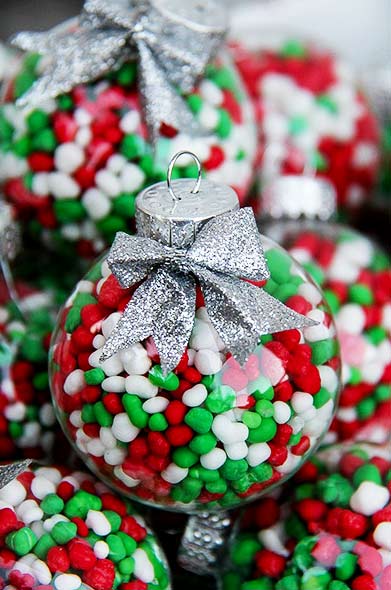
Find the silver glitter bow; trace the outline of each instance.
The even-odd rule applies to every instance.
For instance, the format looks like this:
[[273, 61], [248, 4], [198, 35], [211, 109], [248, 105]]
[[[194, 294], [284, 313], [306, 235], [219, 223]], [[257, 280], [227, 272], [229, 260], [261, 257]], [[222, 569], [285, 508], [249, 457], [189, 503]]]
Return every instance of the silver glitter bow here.
[[76, 26], [68, 27], [61, 25], [44, 33], [28, 32], [19, 33], [11, 42], [19, 48], [41, 54], [45, 57], [42, 75], [18, 101], [21, 106], [31, 106], [69, 91], [79, 84], [95, 80], [137, 55], [139, 63], [139, 74], [140, 90], [143, 101], [146, 121], [152, 141], [156, 142], [162, 122], [193, 136], [205, 134], [177, 90], [186, 93], [190, 92], [207, 64], [217, 52], [226, 32], [226, 11], [221, 3], [210, 0], [87, 0]]
[[28, 468], [32, 461], [30, 458], [25, 460], [4, 465], [0, 465], [0, 490], [16, 478]]
[[290, 329], [315, 325], [313, 321], [292, 310], [260, 288], [246, 281], [262, 281], [270, 276], [253, 213], [249, 207], [234, 212], [216, 217], [204, 224], [189, 249], [176, 249], [162, 244], [150, 238], [129, 235], [122, 232], [117, 233], [107, 260], [110, 269], [123, 288], [128, 288], [144, 280], [134, 293], [123, 314], [103, 347], [101, 362], [118, 352], [152, 336], [160, 356], [162, 369], [165, 374], [176, 367], [186, 349], [194, 325], [195, 315], [196, 279], [201, 288], [210, 320], [226, 347], [239, 362], [244, 363], [256, 346], [261, 335]]

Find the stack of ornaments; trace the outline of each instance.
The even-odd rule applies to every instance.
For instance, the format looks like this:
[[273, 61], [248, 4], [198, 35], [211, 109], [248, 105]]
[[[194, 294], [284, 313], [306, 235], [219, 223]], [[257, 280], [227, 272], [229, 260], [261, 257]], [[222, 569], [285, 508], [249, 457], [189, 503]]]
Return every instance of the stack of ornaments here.
[[[45, 33], [20, 33], [13, 43], [27, 52], [5, 84], [0, 112], [0, 179], [9, 217], [19, 222], [25, 245], [10, 274], [6, 250], [0, 249], [5, 276], [0, 292], [0, 460], [5, 462], [25, 458], [44, 460], [47, 466], [18, 463], [0, 469], [0, 587], [12, 590], [170, 590], [170, 572], [158, 542], [131, 501], [187, 514], [201, 512], [189, 519], [194, 543], [185, 560], [195, 572], [215, 571], [221, 537], [215, 544], [216, 513], [258, 501], [243, 520], [223, 590], [385, 590], [389, 586], [389, 447], [336, 447], [327, 454], [310, 457], [321, 443], [353, 438], [384, 443], [391, 422], [390, 261], [371, 241], [345, 228], [294, 223], [294, 231], [278, 231], [277, 238], [289, 253], [267, 237], [259, 235], [251, 208], [238, 209], [256, 195], [255, 210], [260, 213], [265, 190], [285, 176], [326, 180], [336, 196], [340, 215], [351, 215], [367, 199], [376, 179], [379, 161], [379, 129], [367, 103], [346, 68], [328, 52], [296, 41], [254, 53], [236, 45], [229, 50], [224, 44], [225, 8], [208, 0], [130, 3], [87, 0], [79, 17]], [[77, 283], [55, 322], [55, 314], [68, 282]], [[203, 168], [202, 181], [191, 153], [195, 153]], [[71, 468], [75, 449], [82, 472]], [[89, 259], [101, 255], [83, 278]], [[273, 238], [272, 224], [260, 227]], [[300, 468], [293, 485], [284, 484]], [[59, 422], [68, 440], [59, 437]]]

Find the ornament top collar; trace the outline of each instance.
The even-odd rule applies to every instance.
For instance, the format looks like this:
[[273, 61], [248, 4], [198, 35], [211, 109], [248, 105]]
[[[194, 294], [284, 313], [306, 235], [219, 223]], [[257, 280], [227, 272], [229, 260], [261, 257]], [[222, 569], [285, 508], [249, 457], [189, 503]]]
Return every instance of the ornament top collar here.
[[45, 32], [23, 32], [16, 35], [12, 41], [14, 45], [26, 51], [33, 51], [45, 57], [42, 75], [18, 101], [19, 106], [34, 106], [49, 98], [54, 98], [73, 89], [77, 85], [93, 81], [108, 73], [136, 55], [139, 63], [139, 85], [143, 103], [145, 118], [152, 142], [156, 143], [162, 123], [193, 136], [202, 135], [206, 133], [197, 122], [176, 88], [183, 93], [190, 92], [209, 61], [215, 56], [227, 31], [226, 11], [221, 3], [214, 0], [119, 0], [87, 0], [80, 15], [74, 24], [64, 24]]

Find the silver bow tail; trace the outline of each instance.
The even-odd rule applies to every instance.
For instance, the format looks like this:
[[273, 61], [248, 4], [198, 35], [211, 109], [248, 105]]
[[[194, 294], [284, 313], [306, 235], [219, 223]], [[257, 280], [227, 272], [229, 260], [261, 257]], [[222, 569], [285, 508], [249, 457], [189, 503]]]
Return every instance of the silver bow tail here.
[[178, 90], [183, 93], [190, 92], [209, 61], [214, 57], [226, 33], [226, 12], [222, 4], [211, 0], [87, 0], [76, 24], [68, 27], [61, 25], [44, 33], [26, 32], [17, 34], [12, 42], [21, 49], [35, 52], [44, 56], [42, 75], [18, 101], [21, 106], [34, 106], [45, 100], [70, 91], [79, 84], [96, 80], [134, 57], [138, 55], [140, 92], [143, 99], [145, 118], [152, 141], [156, 143], [162, 123], [191, 135], [205, 135], [205, 131], [199, 125]]
[[28, 468], [32, 461], [31, 459], [25, 459], [25, 460], [4, 465], [0, 465], [0, 490], [16, 478]]
[[149, 238], [129, 235], [122, 232], [118, 232], [107, 259], [110, 269], [124, 289], [143, 281], [135, 291], [123, 314], [103, 347], [101, 362], [118, 352], [152, 336], [160, 356], [161, 368], [165, 374], [176, 367], [187, 347], [195, 319], [196, 283], [200, 285], [210, 320], [226, 347], [240, 363], [244, 363], [257, 344], [261, 335], [296, 328], [312, 326], [317, 323], [292, 310], [260, 288], [247, 281], [264, 281], [270, 276], [253, 213], [250, 207], [216, 217], [206, 223], [188, 249], [175, 249]]

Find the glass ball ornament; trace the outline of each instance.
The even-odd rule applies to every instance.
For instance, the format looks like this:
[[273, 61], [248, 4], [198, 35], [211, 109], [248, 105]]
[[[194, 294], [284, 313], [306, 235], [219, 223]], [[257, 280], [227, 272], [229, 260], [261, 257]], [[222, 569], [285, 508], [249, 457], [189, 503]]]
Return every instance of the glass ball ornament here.
[[[154, 142], [147, 129], [139, 61], [135, 55], [124, 62], [121, 58], [102, 76], [80, 84], [54, 99], [44, 100], [26, 111], [18, 108], [16, 104], [42, 76], [45, 60], [35, 54], [27, 54], [18, 74], [7, 87], [4, 104], [1, 108], [3, 167], [3, 190], [6, 198], [15, 208], [26, 230], [35, 237], [39, 236], [54, 249], [67, 252], [73, 246], [79, 256], [90, 258], [102, 253], [112, 242], [116, 232], [134, 230], [135, 195], [143, 188], [164, 178], [169, 159], [178, 151], [190, 147], [200, 155], [206, 177], [231, 184], [244, 202], [253, 180], [253, 166], [256, 149], [256, 130], [251, 102], [228, 53], [224, 49], [206, 65], [195, 86], [181, 95], [186, 109], [203, 131], [197, 134], [191, 129], [177, 129], [163, 121]], [[192, 176], [197, 172], [190, 159], [183, 158], [175, 173], [179, 178]], [[159, 96], [159, 84], [156, 79], [153, 101], [167, 107], [167, 96]], [[170, 71], [175, 69], [177, 54], [171, 63]], [[71, 36], [75, 26], [67, 23]], [[160, 7], [168, 2], [157, 2]]]
[[[7, 588], [18, 588], [64, 590], [111, 590], [144, 589], [171, 590], [170, 575], [166, 560], [157, 538], [148, 527], [144, 519], [130, 502], [115, 495], [104, 485], [89, 474], [62, 466], [32, 466], [23, 468], [23, 464], [0, 466], [0, 579]], [[8, 469], [14, 470], [13, 478], [9, 476]]]
[[386, 589], [391, 580], [390, 521], [390, 488], [391, 450], [390, 445], [374, 445], [362, 443], [351, 445], [335, 445], [318, 453], [301, 468], [279, 496], [273, 495], [260, 500], [246, 510], [241, 521], [239, 533], [231, 546], [227, 572], [221, 576], [221, 590], [238, 590], [244, 588], [269, 588], [273, 590], [286, 590], [294, 588], [328, 587], [342, 590], [368, 588]]
[[[98, 476], [125, 495], [157, 507], [180, 511], [229, 509], [255, 498], [284, 481], [302, 464], [322, 439], [333, 417], [340, 385], [340, 360], [334, 325], [326, 301], [308, 274], [277, 244], [262, 236], [262, 246], [271, 278], [253, 284], [301, 315], [313, 320], [312, 326], [263, 334], [243, 366], [230, 353], [212, 323], [199, 282], [195, 303], [195, 319], [185, 352], [176, 368], [164, 374], [155, 341], [150, 337], [116, 353], [102, 362], [102, 350], [133, 297], [137, 285], [123, 289], [107, 263], [107, 254], [100, 258], [77, 286], [60, 313], [52, 341], [50, 357], [51, 389], [57, 415], [65, 433], [83, 460]], [[224, 219], [239, 207], [236, 195], [227, 187], [204, 181], [198, 194], [189, 194], [189, 180], [173, 182], [182, 196], [174, 205], [164, 183], [156, 184], [136, 198], [138, 236], [152, 236], [158, 242], [175, 247], [175, 255], [186, 257], [189, 247], [209, 222]], [[234, 319], [223, 316], [226, 323]], [[322, 344], [326, 340], [327, 352]]]
[[234, 46], [235, 62], [245, 81], [249, 93], [253, 100], [258, 124], [260, 146], [259, 181], [259, 193], [271, 178], [284, 174], [300, 174], [312, 168], [319, 177], [328, 179], [333, 185], [337, 193], [339, 210], [351, 213], [371, 197], [370, 193], [376, 183], [380, 160], [380, 132], [376, 117], [354, 78], [351, 68], [342, 60], [316, 44], [280, 34], [269, 35], [259, 39], [259, 49], [252, 51], [241, 45]]
[[327, 440], [331, 442], [353, 438], [380, 442], [388, 439], [391, 416], [391, 326], [390, 322], [391, 260], [376, 242], [351, 228], [334, 222], [335, 210], [335, 195], [330, 184], [311, 177], [296, 177], [287, 175], [275, 180], [265, 188], [262, 204], [264, 214], [260, 222], [266, 234], [280, 243], [309, 273], [322, 289], [325, 297], [333, 313], [341, 350], [343, 387], [336, 416]]
[[57, 425], [50, 397], [48, 377], [47, 358], [51, 334], [58, 309], [56, 303], [54, 293], [43, 292], [30, 283], [16, 281], [15, 290], [16, 300], [11, 296], [6, 281], [1, 277], [0, 284], [0, 460], [7, 460], [22, 457], [42, 458], [52, 453]]

